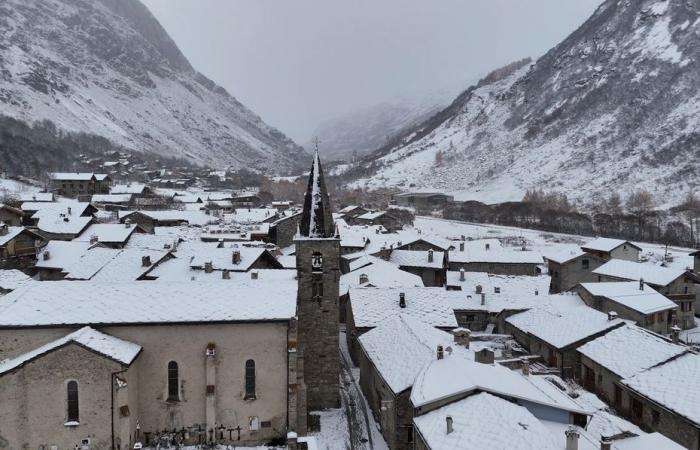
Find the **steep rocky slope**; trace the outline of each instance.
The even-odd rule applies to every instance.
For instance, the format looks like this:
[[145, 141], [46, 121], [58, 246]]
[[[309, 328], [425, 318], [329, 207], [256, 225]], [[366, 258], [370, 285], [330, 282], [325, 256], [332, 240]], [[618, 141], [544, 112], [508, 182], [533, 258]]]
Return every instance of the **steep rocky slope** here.
[[356, 184], [372, 187], [431, 188], [455, 191], [462, 197], [495, 201], [519, 199], [526, 188], [535, 187], [561, 191], [583, 202], [614, 191], [624, 194], [638, 188], [650, 190], [661, 204], [673, 204], [700, 181], [700, 65], [700, 2], [680, 0], [606, 0], [579, 29], [533, 64], [518, 64], [495, 73], [464, 93], [448, 108], [378, 151], [363, 163], [364, 169], [348, 173], [361, 179]]
[[285, 171], [298, 168], [308, 158], [302, 149], [277, 130], [269, 126], [224, 90], [192, 68], [190, 64], [146, 7], [137, 0], [6, 0], [0, 3], [0, 114], [30, 122], [49, 119], [62, 129], [92, 133], [106, 137], [115, 143], [134, 150], [186, 158], [194, 162], [220, 167], [230, 166]]

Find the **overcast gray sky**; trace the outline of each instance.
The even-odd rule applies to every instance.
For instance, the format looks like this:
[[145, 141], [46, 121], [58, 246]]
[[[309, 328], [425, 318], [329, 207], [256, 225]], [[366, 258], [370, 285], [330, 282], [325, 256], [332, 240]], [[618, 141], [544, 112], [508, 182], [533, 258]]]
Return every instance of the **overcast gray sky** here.
[[195, 68], [221, 85], [270, 124], [277, 127], [301, 144], [307, 142], [316, 126], [331, 117], [403, 96], [448, 89], [457, 93], [467, 87], [469, 83], [493, 69], [526, 56], [539, 56], [564, 38], [590, 16], [602, 0], [143, 0], [168, 32]]

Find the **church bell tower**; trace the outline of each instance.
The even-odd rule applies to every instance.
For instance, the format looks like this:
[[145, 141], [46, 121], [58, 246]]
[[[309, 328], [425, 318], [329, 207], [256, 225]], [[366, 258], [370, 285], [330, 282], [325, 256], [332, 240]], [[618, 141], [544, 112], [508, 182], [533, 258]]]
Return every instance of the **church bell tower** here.
[[340, 365], [339, 356], [339, 312], [340, 242], [333, 221], [329, 198], [324, 181], [318, 150], [316, 147], [310, 174], [298, 233], [294, 240], [296, 251], [296, 266], [298, 274], [298, 286], [297, 305], [299, 350], [303, 359], [304, 382], [306, 386], [308, 411], [340, 407], [339, 386]]

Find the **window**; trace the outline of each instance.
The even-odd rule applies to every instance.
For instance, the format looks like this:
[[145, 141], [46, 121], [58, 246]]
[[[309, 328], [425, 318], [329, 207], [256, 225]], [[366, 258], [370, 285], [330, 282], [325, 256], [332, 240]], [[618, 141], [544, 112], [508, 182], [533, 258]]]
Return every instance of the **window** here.
[[244, 399], [251, 400], [256, 398], [255, 391], [256, 376], [255, 371], [255, 364], [254, 360], [250, 359], [245, 362], [245, 395]]
[[322, 297], [323, 297], [323, 282], [320, 280], [313, 280], [312, 283], [312, 296], [314, 299], [318, 299]]
[[168, 364], [168, 401], [179, 401], [179, 377], [178, 364], [174, 361], [170, 361]]
[[407, 437], [407, 441], [409, 444], [413, 443], [413, 426], [411, 425], [407, 425], [409, 426], [406, 426]]
[[620, 386], [616, 385], [615, 384], [614, 395], [614, 400], [615, 406], [619, 408], [620, 407], [622, 406], [622, 390]]
[[657, 427], [660, 421], [660, 412], [656, 410], [652, 410], [652, 425]]
[[643, 415], [643, 405], [640, 401], [636, 399], [632, 399], [632, 408], [633, 416], [638, 419], [641, 419]]
[[311, 266], [312, 264], [312, 271], [317, 272], [322, 272], [323, 270], [323, 259], [322, 254], [318, 252], [314, 252], [312, 255]]
[[67, 422], [79, 422], [79, 404], [78, 389], [78, 385], [76, 381], [69, 381], [67, 384]]
[[589, 260], [587, 259], [583, 259], [581, 260], [582, 264], [582, 268], [587, 269], [589, 268]]

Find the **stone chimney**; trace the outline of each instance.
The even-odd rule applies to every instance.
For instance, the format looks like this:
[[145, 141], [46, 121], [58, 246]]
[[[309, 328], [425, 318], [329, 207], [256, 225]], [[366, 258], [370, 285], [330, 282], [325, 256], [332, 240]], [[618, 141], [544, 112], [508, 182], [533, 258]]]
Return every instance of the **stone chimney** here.
[[453, 432], [453, 418], [450, 416], [446, 416], [446, 433], [449, 434]]
[[434, 260], [434, 253], [432, 249], [429, 249], [428, 252], [428, 262], [433, 262]]
[[674, 324], [671, 328], [671, 334], [673, 343], [678, 344], [680, 339], [680, 334], [681, 328]]
[[237, 265], [240, 264], [241, 260], [241, 255], [239, 250], [234, 250], [232, 253], [232, 263]]
[[603, 450], [611, 450], [612, 446], [612, 440], [608, 437], [604, 436], [601, 438], [600, 445], [600, 449]]
[[257, 271], [252, 271], [251, 274], [251, 279], [253, 280], [257, 280], [259, 275]]
[[460, 281], [465, 281], [465, 272], [464, 268], [460, 268]]
[[151, 265], [151, 260], [149, 255], [146, 255], [142, 256], [142, 265], [143, 267], [147, 267]]
[[465, 348], [469, 348], [470, 344], [470, 338], [471, 330], [464, 328], [457, 328], [452, 331], [453, 336], [455, 344], [464, 346]]
[[640, 278], [639, 283], [639, 290], [643, 291], [644, 289], [644, 279], [642, 278]]
[[399, 304], [400, 308], [406, 308], [406, 304], [405, 293], [401, 292], [400, 294], [399, 292]]
[[525, 358], [523, 358], [521, 359], [522, 363], [521, 370], [523, 375], [525, 376], [529, 376], [530, 374], [530, 370], [529, 359]]
[[230, 271], [228, 269], [224, 269], [222, 272], [222, 279], [230, 279]]
[[205, 264], [204, 269], [206, 273], [210, 273], [213, 272], [213, 262], [211, 261], [206, 261]]
[[614, 311], [609, 311], [608, 314], [608, 320], [611, 321], [615, 320], [618, 318], [618, 314]]
[[485, 250], [488, 250], [486, 251], [490, 250], [490, 243], [486, 243], [485, 246]]
[[6, 223], [2, 223], [1, 225], [0, 223], [0, 235], [5, 236], [3, 235], [7, 235], [9, 231], [8, 226]]
[[50, 259], [50, 253], [47, 249], [43, 254], [43, 260], [46, 261]]
[[486, 301], [486, 297], [485, 293], [482, 292], [481, 295], [481, 299], [480, 303], [481, 305], [485, 305]]
[[438, 360], [442, 360], [444, 357], [444, 349], [442, 345], [439, 345], [438, 344], [436, 354], [437, 352], [437, 358]]
[[481, 294], [483, 290], [483, 287], [481, 285], [477, 285], [476, 288], [476, 294]]
[[539, 294], [539, 292], [537, 288], [534, 293], [535, 296], [538, 296]]
[[72, 211], [71, 207], [69, 207], [71, 206], [67, 207], [67, 214], [70, 215], [71, 215]]
[[494, 352], [489, 349], [485, 348], [475, 353], [475, 362], [485, 364], [493, 364], [495, 359]]
[[94, 244], [98, 243], [98, 236], [93, 234], [93, 235], [90, 236], [90, 241], [89, 239], [90, 244]]
[[465, 244], [464, 242], [460, 242], [459, 246], [459, 250], [460, 252], [464, 252], [465, 248]]
[[224, 240], [223, 238], [219, 238], [218, 241], [217, 248], [224, 248]]
[[575, 426], [571, 426], [565, 431], [566, 441], [566, 450], [578, 450], [579, 432]]
[[359, 277], [359, 282], [360, 284], [364, 284], [369, 282], [369, 279], [367, 274], [362, 273]]

